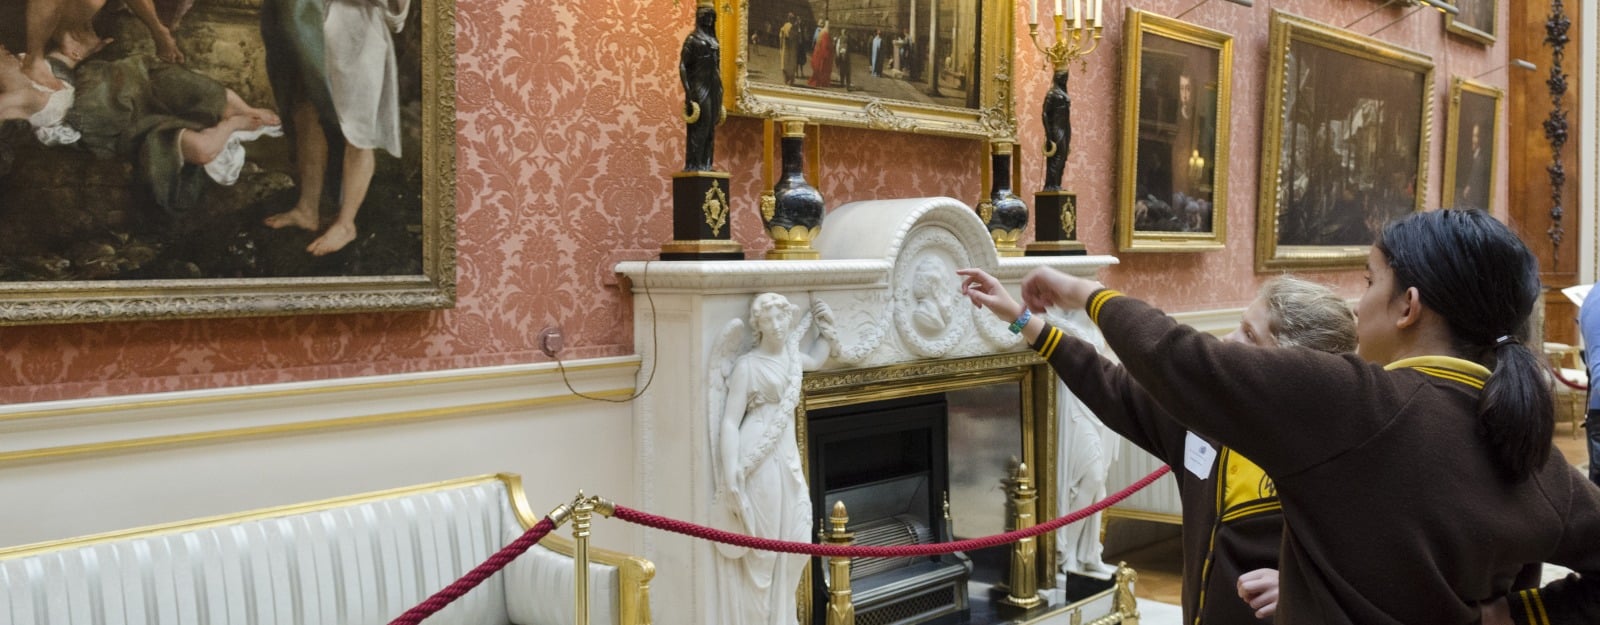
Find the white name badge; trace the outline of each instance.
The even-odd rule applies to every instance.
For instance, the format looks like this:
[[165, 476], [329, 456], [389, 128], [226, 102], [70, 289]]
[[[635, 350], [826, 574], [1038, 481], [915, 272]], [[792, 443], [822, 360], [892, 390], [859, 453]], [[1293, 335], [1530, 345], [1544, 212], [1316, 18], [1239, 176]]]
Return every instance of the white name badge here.
[[1186, 469], [1203, 480], [1208, 478], [1214, 465], [1218, 452], [1213, 446], [1192, 432], [1187, 432], [1185, 444], [1184, 463]]

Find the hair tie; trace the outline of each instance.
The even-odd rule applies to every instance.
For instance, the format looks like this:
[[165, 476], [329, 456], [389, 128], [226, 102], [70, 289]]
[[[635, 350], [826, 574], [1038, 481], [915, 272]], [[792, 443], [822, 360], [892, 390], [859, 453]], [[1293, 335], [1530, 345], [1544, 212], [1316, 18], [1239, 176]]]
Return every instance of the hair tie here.
[[1505, 335], [1496, 339], [1494, 343], [1494, 348], [1498, 349], [1499, 348], [1510, 344], [1521, 343], [1518, 339], [1510, 335]]

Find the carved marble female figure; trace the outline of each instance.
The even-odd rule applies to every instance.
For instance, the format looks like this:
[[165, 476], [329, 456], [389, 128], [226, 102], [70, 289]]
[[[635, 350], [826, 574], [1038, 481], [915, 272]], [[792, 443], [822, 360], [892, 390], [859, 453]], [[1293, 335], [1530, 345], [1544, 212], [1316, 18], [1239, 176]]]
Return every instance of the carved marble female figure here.
[[[800, 397], [802, 370], [819, 366], [826, 356], [826, 341], [815, 341], [804, 351], [799, 346], [815, 315], [819, 327], [831, 326], [831, 313], [820, 301], [795, 324], [795, 306], [780, 294], [766, 293], [756, 296], [749, 310], [755, 345], [735, 358], [733, 353], [749, 341], [743, 338], [743, 323], [736, 319], [728, 324], [714, 348], [711, 377], [710, 434], [714, 492], [711, 523], [721, 529], [758, 537], [805, 542], [812, 538], [811, 502], [796, 441], [793, 413]], [[717, 587], [713, 596], [713, 625], [757, 625], [796, 622], [796, 591], [807, 560], [806, 556], [753, 550], [717, 543], [716, 548]]]
[[685, 171], [707, 171], [712, 170], [715, 128], [724, 118], [722, 105], [723, 91], [720, 75], [720, 47], [715, 35], [716, 8], [702, 2], [696, 10], [696, 28], [684, 41], [680, 57], [680, 78], [685, 94], [683, 115], [687, 128]]
[[1067, 157], [1070, 151], [1071, 133], [1070, 111], [1071, 101], [1067, 91], [1069, 73], [1064, 70], [1057, 70], [1054, 74], [1051, 88], [1047, 91], [1043, 104], [1042, 119], [1045, 129], [1046, 142], [1044, 147], [1046, 160], [1046, 170], [1043, 189], [1047, 191], [1059, 191]]

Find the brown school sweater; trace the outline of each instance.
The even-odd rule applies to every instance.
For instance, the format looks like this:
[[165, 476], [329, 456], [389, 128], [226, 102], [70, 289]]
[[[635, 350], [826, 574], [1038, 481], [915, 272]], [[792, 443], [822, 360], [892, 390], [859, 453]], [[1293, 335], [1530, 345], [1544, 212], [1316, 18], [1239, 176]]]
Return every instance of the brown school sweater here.
[[1480, 602], [1507, 594], [1524, 562], [1553, 562], [1576, 570], [1583, 578], [1511, 595], [1518, 623], [1600, 623], [1600, 493], [1556, 451], [1530, 479], [1516, 483], [1502, 476], [1477, 430], [1477, 403], [1487, 368], [1461, 359], [1434, 356], [1402, 360], [1383, 367], [1346, 355], [1226, 343], [1176, 322], [1158, 310], [1114, 291], [1100, 290], [1085, 306], [1132, 378], [1180, 423], [1249, 457], [1275, 479], [1286, 524], [1281, 556], [1279, 624], [1452, 625], [1477, 622]]
[[[1283, 521], [1275, 489], [1270, 478], [1245, 457], [1201, 437], [1189, 442], [1190, 431], [1178, 422], [1116, 364], [1100, 356], [1092, 346], [1050, 326], [1035, 341], [1033, 348], [1048, 361], [1063, 382], [1106, 426], [1171, 466], [1179, 489], [1182, 508], [1183, 580], [1181, 598], [1184, 625], [1251, 625], [1273, 621], [1254, 617], [1254, 611], [1236, 593], [1238, 575], [1258, 568], [1277, 568]], [[1217, 452], [1211, 464], [1199, 474], [1186, 468], [1184, 451], [1192, 445], [1204, 445]]]

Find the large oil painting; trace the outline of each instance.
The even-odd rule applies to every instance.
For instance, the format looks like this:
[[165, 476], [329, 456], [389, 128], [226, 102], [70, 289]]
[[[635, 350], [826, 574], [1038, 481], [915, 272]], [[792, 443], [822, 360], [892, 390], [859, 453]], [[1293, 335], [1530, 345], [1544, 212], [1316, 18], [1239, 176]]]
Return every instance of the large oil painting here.
[[1221, 249], [1226, 237], [1226, 192], [1231, 91], [1232, 36], [1140, 10], [1129, 9], [1123, 60], [1124, 99], [1117, 229], [1119, 251], [1199, 251]]
[[1424, 208], [1432, 100], [1433, 63], [1427, 56], [1359, 35], [1276, 11], [1273, 15], [1260, 185], [1257, 269], [1360, 266], [1379, 230], [1390, 220]]
[[19, 0], [0, 7], [0, 170], [0, 325], [138, 318], [201, 317], [438, 308], [454, 303], [453, 0], [124, 0]]
[[1009, 133], [1009, 83], [1002, 69], [1012, 56], [1010, 5], [976, 0], [747, 0], [718, 6], [725, 78], [730, 84], [727, 96], [731, 112], [766, 117], [796, 113], [821, 123], [966, 136], [997, 136]]

